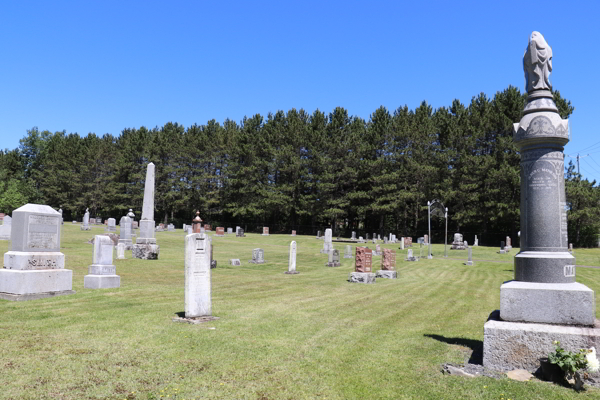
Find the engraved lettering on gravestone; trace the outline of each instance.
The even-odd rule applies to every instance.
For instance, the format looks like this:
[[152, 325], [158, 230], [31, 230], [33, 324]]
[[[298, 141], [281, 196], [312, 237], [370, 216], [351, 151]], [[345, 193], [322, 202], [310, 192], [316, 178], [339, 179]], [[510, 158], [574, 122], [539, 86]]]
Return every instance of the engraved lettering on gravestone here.
[[204, 252], [205, 248], [205, 242], [204, 244], [205, 239], [203, 238], [196, 238], [196, 249], [197, 253], [201, 253]]
[[59, 218], [51, 216], [29, 215], [27, 242], [27, 247], [32, 249], [36, 248], [43, 249], [53, 249], [57, 247], [58, 239], [58, 232]]
[[575, 275], [575, 265], [565, 265], [564, 268], [564, 276], [567, 277], [574, 277]]

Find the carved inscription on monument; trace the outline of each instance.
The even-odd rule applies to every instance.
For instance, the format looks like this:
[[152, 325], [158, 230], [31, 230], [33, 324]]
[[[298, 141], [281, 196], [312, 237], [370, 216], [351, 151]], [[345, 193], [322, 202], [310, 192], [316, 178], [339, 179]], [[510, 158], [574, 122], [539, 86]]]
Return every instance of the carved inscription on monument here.
[[552, 190], [558, 186], [558, 182], [557, 177], [553, 169], [542, 167], [538, 167], [529, 172], [528, 177], [528, 186], [533, 190]]
[[29, 215], [27, 241], [27, 247], [31, 249], [57, 249], [58, 245], [58, 237], [59, 217], [35, 215]]
[[565, 265], [564, 268], [564, 276], [567, 277], [574, 277], [575, 275], [575, 265]]
[[559, 206], [561, 210], [561, 236], [564, 242], [564, 245], [567, 245], [568, 239], [568, 234], [567, 213], [567, 203], [565, 202], [559, 202]]

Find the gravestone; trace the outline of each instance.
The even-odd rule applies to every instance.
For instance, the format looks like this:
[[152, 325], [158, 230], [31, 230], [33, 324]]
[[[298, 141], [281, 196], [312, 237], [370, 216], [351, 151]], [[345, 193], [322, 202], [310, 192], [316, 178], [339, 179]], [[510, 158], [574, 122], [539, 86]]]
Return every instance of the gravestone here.
[[132, 228], [133, 230], [138, 229], [139, 229], [139, 225], [138, 221], [132, 221]]
[[85, 230], [83, 231], [91, 230], [90, 226], [89, 225], [90, 217], [89, 213], [89, 209], [86, 209], [86, 211], [84, 214], [83, 219], [83, 223], [81, 227], [80, 226], [80, 230]]
[[350, 273], [348, 281], [355, 283], [375, 283], [376, 275], [372, 271], [372, 250], [368, 248], [364, 247], [356, 247], [355, 266], [355, 271]]
[[194, 233], [193, 230], [193, 228], [192, 227], [188, 225], [187, 228], [187, 232], [186, 232], [188, 235]]
[[230, 265], [235, 266], [241, 266], [241, 262], [240, 259], [230, 259]]
[[215, 232], [215, 236], [223, 237], [224, 235], [224, 227], [217, 227]]
[[11, 238], [12, 226], [12, 218], [7, 215], [3, 218], [2, 225], [0, 225], [0, 240], [10, 240]]
[[425, 240], [424, 237], [419, 237], [417, 241], [417, 243], [421, 245], [424, 244]]
[[212, 227], [211, 225], [207, 224], [205, 224], [204, 227], [205, 232], [211, 231]]
[[508, 236], [506, 236], [506, 242], [505, 249], [508, 250], [512, 249], [512, 241], [510, 237]]
[[288, 271], [284, 272], [287, 274], [299, 274], [296, 270], [296, 258], [297, 248], [296, 241], [292, 241], [290, 244], [289, 254]]
[[296, 230], [292, 230], [291, 236], [296, 236]]
[[269, 236], [269, 227], [263, 227], [263, 231], [262, 235], [265, 236]]
[[110, 237], [102, 235], [95, 235], [94, 245], [93, 262], [88, 268], [88, 275], [84, 276], [84, 287], [89, 289], [120, 288], [120, 276], [116, 275], [116, 268], [113, 264], [113, 252], [114, 244]]
[[568, 248], [569, 252], [571, 252], [572, 254], [573, 250], [573, 243], [570, 243], [569, 246], [569, 250]]
[[396, 262], [396, 252], [391, 249], [384, 249], [383, 251], [381, 265], [381, 269], [377, 272], [376, 277], [384, 278], [389, 279], [397, 279]]
[[356, 232], [354, 231], [352, 231], [351, 238], [351, 240], [356, 240]]
[[379, 240], [381, 240], [381, 237], [379, 233], [377, 236], [378, 241]]
[[464, 247], [467, 248], [468, 248], [468, 242], [465, 240], [463, 243]]
[[413, 256], [413, 250], [408, 248], [406, 261], [417, 261], [417, 258]]
[[385, 235], [384, 238], [384, 244], [388, 244], [388, 239]]
[[328, 227], [325, 231], [325, 236], [323, 248], [320, 252], [325, 254], [329, 254], [330, 250], [334, 249], [333, 248], [332, 239], [332, 230]]
[[325, 265], [325, 266], [330, 267], [337, 267], [341, 266], [339, 252], [340, 251], [336, 249], [332, 249], [328, 254], [328, 261]]
[[366, 233], [365, 240], [368, 241], [369, 239], [369, 235], [370, 234]]
[[406, 249], [405, 248], [405, 238], [403, 237], [401, 237], [400, 242], [400, 247], [398, 247], [402, 250]]
[[233, 233], [233, 229], [230, 227], [228, 227], [227, 230], [227, 234], [231, 234]]
[[377, 238], [376, 232], [375, 234], [374, 232], [372, 236], [373, 240], [376, 240]]
[[424, 242], [422, 242], [426, 245], [430, 244], [429, 243], [429, 237], [426, 233], [424, 236]]
[[123, 244], [126, 250], [131, 250], [133, 246], [132, 237], [132, 222], [130, 217], [125, 216], [120, 219], [120, 235], [118, 243]]
[[317, 233], [316, 239], [317, 238], [318, 240], [321, 236], [321, 232], [320, 229]]
[[27, 204], [11, 212], [13, 219], [11, 233], [11, 250], [4, 254], [4, 268], [0, 270], [0, 298], [7, 300], [32, 300], [51, 296], [71, 294], [75, 293], [72, 289], [72, 271], [64, 269], [65, 257], [60, 251], [61, 225], [60, 215], [57, 211], [46, 205]]
[[412, 237], [404, 237], [404, 246], [407, 247], [412, 247]]
[[125, 244], [120, 242], [117, 246], [117, 259], [125, 259], [125, 252], [126, 248]]
[[236, 226], [236, 236], [238, 231], [238, 230], [242, 228], [240, 226]]
[[352, 253], [352, 246], [350, 245], [346, 245], [345, 248], [344, 258], [353, 258]]
[[[514, 258], [514, 280], [503, 283], [500, 288], [500, 310], [492, 312], [484, 326], [483, 367], [500, 371], [507, 371], [519, 368], [531, 370], [539, 367], [539, 358], [547, 356], [553, 350], [553, 340], [559, 340], [566, 351], [578, 352], [582, 348], [598, 347], [600, 343], [600, 329], [595, 316], [595, 292], [576, 280], [575, 257], [568, 252], [567, 219], [567, 206], [564, 177], [564, 146], [569, 140], [570, 131], [568, 121], [562, 119], [554, 102], [549, 76], [552, 69], [552, 50], [539, 32], [532, 32], [523, 59], [523, 65], [528, 95], [520, 123], [514, 124], [513, 142], [520, 154], [521, 192], [520, 215], [520, 251]], [[592, 65], [585, 59], [572, 61], [584, 76], [594, 77], [596, 73]]]
[[374, 237], [372, 240], [373, 245], [374, 244], [378, 243], [377, 242], [377, 241]]
[[463, 235], [459, 233], [455, 233], [454, 235], [454, 239], [451, 246], [451, 250], [464, 250], [466, 249], [464, 245]]
[[362, 236], [359, 236], [358, 241], [359, 243], [363, 243], [365, 242]]
[[264, 250], [260, 248], [255, 248], [253, 251], [252, 260], [250, 260], [250, 263], [256, 264], [260, 264], [265, 263], [264, 256]]
[[168, 224], [167, 229], [167, 231], [171, 232], [175, 231], [175, 226], [172, 224]]
[[478, 238], [476, 234], [475, 237], [473, 246], [476, 247], [478, 246]]
[[509, 250], [507, 250], [505, 246], [505, 242], [503, 241], [501, 241], [500, 250], [498, 253], [501, 254], [505, 254], [509, 252]]
[[237, 229], [236, 237], [245, 237], [244, 230], [242, 228], [238, 228], [240, 229]]
[[111, 232], [116, 232], [116, 220], [113, 218], [109, 218], [107, 221], [106, 231]]
[[380, 256], [382, 255], [381, 246], [378, 244], [377, 243], [375, 251], [372, 251], [372, 256]]
[[468, 259], [466, 263], [464, 264], [470, 266], [475, 265], [473, 264], [472, 255], [472, 247], [468, 247]]
[[192, 318], [212, 316], [211, 279], [211, 240], [207, 235], [198, 233], [193, 233], [186, 236], [185, 243], [185, 318]]
[[136, 243], [132, 246], [132, 253], [134, 258], [151, 260], [158, 259], [159, 253], [159, 247], [154, 236], [155, 235], [154, 206], [155, 169], [154, 163], [148, 163], [144, 191], [142, 216], [139, 222], [140, 230], [139, 235], [136, 239]]

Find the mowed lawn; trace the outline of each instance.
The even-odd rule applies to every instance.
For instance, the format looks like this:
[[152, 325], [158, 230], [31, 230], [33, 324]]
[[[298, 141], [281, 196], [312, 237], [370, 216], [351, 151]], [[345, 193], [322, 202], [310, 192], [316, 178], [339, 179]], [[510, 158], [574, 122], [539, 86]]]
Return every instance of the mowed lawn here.
[[[333, 243], [342, 255], [340, 268], [325, 268], [327, 256], [319, 252], [324, 243], [312, 236], [260, 235], [213, 237], [213, 245], [218, 267], [212, 271], [213, 314], [221, 319], [198, 325], [172, 322], [172, 318], [184, 310], [184, 231], [156, 233], [161, 253], [158, 261], [134, 260], [128, 251], [126, 260], [114, 260], [122, 284], [119, 289], [84, 290], [83, 278], [92, 259], [93, 246], [86, 241], [104, 232], [101, 226], [85, 232], [69, 222], [63, 226], [62, 250], [66, 255], [67, 268], [72, 269], [75, 294], [27, 302], [0, 301], [0, 398], [8, 399], [402, 399], [599, 399], [600, 390], [591, 388], [583, 392], [535, 380], [526, 383], [482, 377], [471, 379], [442, 375], [441, 366], [445, 362], [459, 363], [483, 341], [483, 326], [489, 314], [499, 307], [500, 284], [513, 276], [512, 260], [518, 249], [506, 255], [496, 254], [497, 248], [474, 247], [475, 266], [464, 266], [468, 251], [449, 251], [449, 259], [443, 259], [443, 245], [433, 245], [434, 259], [408, 263], [398, 244], [381, 246], [397, 250], [398, 280], [378, 279], [374, 285], [347, 283], [347, 276], [353, 269], [353, 259], [343, 259], [344, 244]], [[576, 279], [598, 292], [600, 288], [600, 269], [579, 268]], [[290, 240], [298, 242], [297, 275], [286, 275]], [[576, 250], [586, 261], [579, 264], [600, 266], [600, 249]], [[264, 248], [266, 263], [262, 265], [249, 264], [253, 248]], [[230, 267], [229, 258], [241, 258], [242, 266]], [[9, 242], [1, 241], [2, 254], [9, 249]], [[373, 257], [376, 271], [382, 258]], [[508, 261], [503, 263], [476, 260]]]

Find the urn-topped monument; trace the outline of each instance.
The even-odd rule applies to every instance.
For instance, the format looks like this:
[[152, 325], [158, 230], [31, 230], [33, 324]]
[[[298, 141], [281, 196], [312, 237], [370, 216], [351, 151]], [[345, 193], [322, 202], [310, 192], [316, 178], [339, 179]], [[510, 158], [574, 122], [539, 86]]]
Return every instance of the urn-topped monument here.
[[568, 121], [562, 119], [554, 102], [549, 77], [552, 67], [552, 50], [539, 32], [532, 32], [523, 60], [523, 64], [528, 95], [521, 122], [514, 124], [514, 142], [520, 153], [521, 195], [520, 203], [521, 240], [520, 251], [514, 258], [514, 280], [506, 282], [500, 288], [500, 310], [493, 313], [484, 327], [484, 350], [483, 363], [485, 367], [498, 370], [507, 370], [520, 368], [532, 370], [539, 366], [539, 358], [544, 357], [553, 350], [552, 342], [557, 339], [572, 351], [600, 345], [600, 329], [592, 327], [599, 322], [595, 318], [595, 296], [593, 291], [582, 284], [575, 282], [575, 259], [568, 251], [566, 204], [564, 181], [564, 146], [569, 140]]

